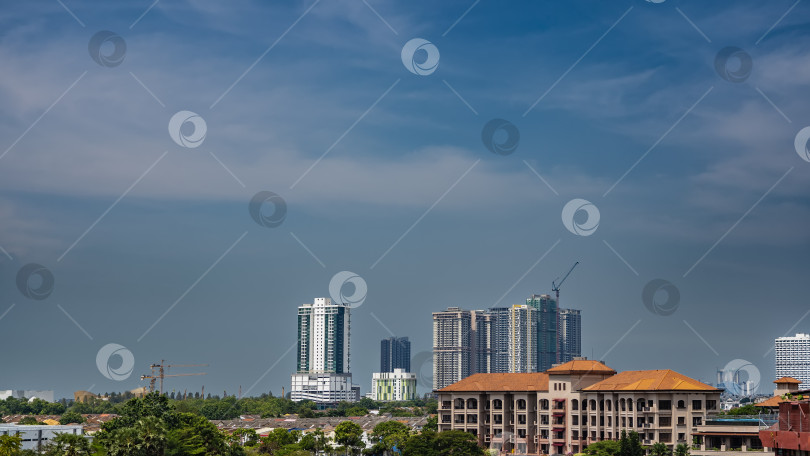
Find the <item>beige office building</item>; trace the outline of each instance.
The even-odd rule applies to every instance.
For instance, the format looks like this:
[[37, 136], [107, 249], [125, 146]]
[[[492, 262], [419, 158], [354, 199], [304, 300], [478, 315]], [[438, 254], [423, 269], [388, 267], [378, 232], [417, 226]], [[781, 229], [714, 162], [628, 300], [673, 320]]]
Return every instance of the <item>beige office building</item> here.
[[691, 443], [693, 435], [707, 418], [719, 412], [720, 390], [670, 370], [627, 371], [619, 373], [600, 362], [579, 358], [541, 373], [476, 374], [437, 391], [439, 399], [439, 430], [465, 430], [477, 436], [479, 444], [502, 453], [533, 454], [560, 454], [581, 452], [588, 444], [602, 440], [620, 438], [622, 430], [638, 432], [645, 446], [660, 441], [671, 448], [680, 443]]

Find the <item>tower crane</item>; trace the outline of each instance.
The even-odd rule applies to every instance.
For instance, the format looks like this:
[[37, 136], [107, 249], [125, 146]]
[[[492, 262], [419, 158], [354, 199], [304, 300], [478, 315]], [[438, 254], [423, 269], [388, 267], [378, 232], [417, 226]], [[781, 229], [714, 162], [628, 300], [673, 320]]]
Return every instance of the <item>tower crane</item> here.
[[552, 281], [552, 291], [554, 291], [556, 295], [557, 308], [556, 317], [556, 327], [557, 331], [556, 344], [556, 361], [558, 364], [561, 360], [560, 353], [559, 314], [560, 308], [559, 304], [560, 302], [560, 288], [565, 281], [569, 276], [574, 269], [579, 263], [577, 260], [573, 265], [568, 271], [562, 278], [563, 279], [558, 278]]
[[566, 280], [573, 270], [579, 263], [577, 260], [572, 267], [568, 271], [558, 283], [556, 281], [560, 279], [559, 277], [552, 281], [552, 291], [556, 292], [556, 296], [559, 306], [559, 294], [560, 288], [564, 281]]
[[[141, 380], [149, 379], [150, 383], [150, 392], [155, 392], [155, 382], [158, 378], [160, 380], [159, 389], [160, 394], [163, 394], [163, 381], [165, 377], [191, 376], [200, 375], [206, 375], [206, 373], [194, 373], [172, 374], [165, 374], [164, 368], [179, 367], [185, 367], [208, 366], [208, 364], [165, 364], [165, 360], [161, 360], [159, 364], [155, 363], [150, 365], [151, 371], [151, 375], [142, 375]], [[158, 370], [156, 375], [155, 369]]]

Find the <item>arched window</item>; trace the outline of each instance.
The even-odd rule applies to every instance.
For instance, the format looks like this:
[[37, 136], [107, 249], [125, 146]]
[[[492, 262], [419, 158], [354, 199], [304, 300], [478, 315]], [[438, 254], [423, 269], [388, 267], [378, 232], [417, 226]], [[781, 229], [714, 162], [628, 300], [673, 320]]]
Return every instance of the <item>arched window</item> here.
[[549, 408], [549, 401], [546, 399], [541, 399], [540, 402], [540, 406], [541, 410], [548, 410]]
[[633, 400], [628, 398], [627, 401], [627, 406], [629, 411], [633, 411], [633, 404], [634, 404]]
[[643, 398], [639, 398], [637, 401], [637, 410], [642, 412], [645, 405], [645, 401]]
[[683, 400], [679, 400], [677, 403], [677, 407], [678, 409], [682, 409], [685, 408], [685, 402]]
[[503, 406], [502, 400], [498, 399], [496, 399], [492, 401], [493, 405], [493, 408], [497, 410], [501, 410]]
[[611, 402], [612, 401], [608, 400], [604, 402], [606, 402], [606, 405], [607, 411], [611, 411], [611, 406], [612, 408]]
[[624, 398], [621, 398], [619, 402], [619, 404], [622, 412], [626, 410], [626, 403]]
[[517, 400], [517, 409], [521, 410], [525, 410], [526, 408], [526, 402], [524, 399], [521, 399]]
[[454, 408], [459, 409], [464, 409], [464, 399], [460, 398], [459, 398], [454, 401]]
[[571, 402], [571, 406], [572, 410], [578, 410], [578, 405], [579, 403], [577, 399], [572, 399]]
[[591, 399], [589, 404], [590, 410], [595, 411], [596, 409], [596, 401], [593, 399]]
[[477, 400], [472, 398], [467, 400], [467, 408], [470, 409], [477, 409], [478, 407]]

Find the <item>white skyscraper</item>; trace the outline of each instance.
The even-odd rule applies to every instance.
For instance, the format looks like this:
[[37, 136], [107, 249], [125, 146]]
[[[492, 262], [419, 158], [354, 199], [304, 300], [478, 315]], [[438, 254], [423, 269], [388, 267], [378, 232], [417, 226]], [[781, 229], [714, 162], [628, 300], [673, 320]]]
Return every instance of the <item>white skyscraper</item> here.
[[787, 377], [792, 377], [802, 382], [798, 389], [806, 389], [810, 388], [810, 334], [799, 333], [794, 336], [780, 337], [775, 340], [776, 372], [776, 378]]
[[298, 333], [297, 372], [291, 376], [291, 399], [295, 401], [310, 400], [320, 403], [335, 403], [339, 401], [353, 401], [358, 399], [359, 388], [352, 386], [352, 379], [350, 371], [350, 307], [344, 304], [333, 304], [329, 298], [316, 298], [313, 304], [304, 304], [298, 307]]
[[513, 305], [509, 310], [508, 347], [508, 370], [512, 373], [523, 373], [537, 372], [537, 310], [533, 307], [526, 305]]

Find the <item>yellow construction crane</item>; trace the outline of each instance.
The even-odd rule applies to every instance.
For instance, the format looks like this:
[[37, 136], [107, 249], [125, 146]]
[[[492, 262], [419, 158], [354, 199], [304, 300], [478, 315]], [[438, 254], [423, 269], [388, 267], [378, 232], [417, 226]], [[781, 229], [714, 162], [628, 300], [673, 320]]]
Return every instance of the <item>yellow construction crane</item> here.
[[161, 360], [161, 363], [157, 364], [150, 364], [151, 371], [151, 375], [142, 375], [140, 379], [142, 380], [149, 379], [149, 389], [150, 393], [155, 391], [155, 386], [156, 380], [160, 379], [159, 391], [162, 396], [163, 393], [163, 382], [164, 378], [168, 377], [191, 376], [206, 375], [206, 373], [192, 373], [170, 374], [165, 373], [165, 368], [178, 367], [185, 367], [208, 366], [208, 364], [165, 364], [165, 360]]

